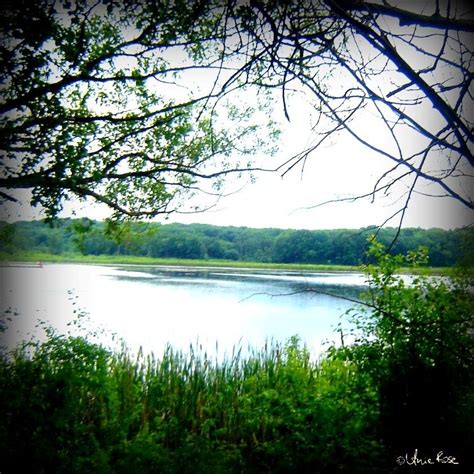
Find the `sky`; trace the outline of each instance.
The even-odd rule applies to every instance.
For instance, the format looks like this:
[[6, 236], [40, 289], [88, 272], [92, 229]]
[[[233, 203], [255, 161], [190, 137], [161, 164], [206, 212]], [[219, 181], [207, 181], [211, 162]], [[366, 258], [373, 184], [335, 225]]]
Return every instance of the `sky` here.
[[[347, 135], [340, 134], [334, 136], [310, 155], [303, 169], [297, 167], [283, 176], [281, 172], [255, 174], [255, 183], [245, 176], [241, 180], [228, 179], [224, 191], [227, 195], [217, 202], [209, 201], [210, 209], [204, 212], [189, 214], [172, 214], [166, 222], [202, 223], [262, 228], [266, 227], [308, 229], [358, 228], [375, 225], [399, 226], [399, 215], [389, 219], [404, 203], [399, 199], [407, 191], [402, 182], [392, 189], [392, 195], [378, 197], [374, 200], [368, 198], [347, 202], [331, 202], [320, 206], [324, 202], [350, 198], [370, 192], [378, 178], [393, 165], [388, 159], [369, 150]], [[281, 109], [281, 101], [277, 99], [273, 117], [280, 125], [282, 133], [279, 139], [279, 152], [273, 157], [255, 155], [255, 162], [275, 167], [306, 148], [314, 137], [309, 116], [311, 112], [309, 102], [292, 100], [290, 107], [290, 122], [286, 120]], [[414, 194], [403, 222], [403, 227], [438, 227], [447, 229], [465, 226], [474, 220], [472, 213], [451, 198], [435, 198]], [[84, 204], [72, 201], [66, 203], [61, 217], [85, 217], [100, 219], [107, 217], [110, 213], [105, 207], [88, 202]], [[29, 206], [27, 192], [17, 193], [23, 203], [19, 206], [9, 204], [8, 211], [4, 216], [11, 220], [42, 218], [40, 210]], [[370, 131], [371, 138], [379, 141], [379, 147], [390, 146], [384, 143], [380, 128], [367, 114], [356, 126]], [[426, 194], [433, 193], [433, 189], [420, 183], [418, 189]], [[198, 196], [187, 203], [206, 204], [202, 196]], [[194, 81], [205, 82], [205, 78], [194, 76]]]
[[[282, 176], [280, 172], [258, 173], [254, 183], [247, 178], [235, 182], [232, 178], [227, 181], [224, 192], [229, 194], [216, 201], [208, 201], [213, 207], [203, 212], [188, 214], [172, 214], [168, 219], [158, 218], [160, 222], [201, 223], [226, 226], [241, 226], [257, 228], [329, 229], [342, 228], [358, 228], [381, 224], [400, 208], [400, 201], [396, 196], [405, 190], [400, 187], [389, 197], [378, 197], [373, 201], [368, 198], [351, 202], [334, 202], [319, 206], [326, 201], [353, 196], [371, 191], [375, 181], [390, 165], [389, 160], [366, 149], [349, 138], [342, 135], [334, 138], [324, 146], [312, 154], [306, 162], [304, 170], [297, 168]], [[464, 226], [472, 220], [472, 213], [452, 199], [427, 197], [419, 195], [414, 195], [403, 223], [403, 227], [439, 228], [450, 229]], [[304, 114], [296, 114], [289, 123], [282, 122], [283, 133], [280, 138], [280, 152], [270, 160], [274, 163], [280, 163], [306, 147], [311, 137], [307, 119]], [[67, 202], [61, 217], [87, 217], [101, 220], [109, 214], [106, 208], [93, 203]], [[39, 210], [26, 204], [9, 208], [11, 220], [41, 218]], [[398, 226], [398, 217], [386, 223], [387, 226]], [[204, 197], [196, 196], [195, 202], [201, 204]]]
[[[391, 195], [345, 202], [330, 202], [324, 205], [317, 205], [325, 202], [364, 194], [371, 191], [375, 182], [392, 164], [390, 160], [369, 150], [346, 134], [342, 133], [334, 136], [309, 156], [303, 168], [298, 167], [283, 175], [278, 171], [255, 174], [255, 182], [245, 175], [239, 180], [229, 177], [224, 188], [224, 196], [217, 201], [213, 199], [209, 201], [210, 208], [203, 212], [187, 214], [174, 213], [168, 219], [158, 218], [159, 222], [202, 223], [226, 226], [241, 226], [257, 228], [329, 229], [363, 227], [384, 225], [398, 227], [398, 216], [385, 223], [385, 221], [401, 207], [400, 197], [407, 191], [401, 186], [395, 187]], [[293, 155], [307, 148], [314, 137], [308, 115], [311, 110], [306, 102], [293, 101], [290, 110], [290, 122], [283, 115], [280, 102], [276, 102], [273, 115], [282, 132], [279, 138], [279, 150], [275, 156], [254, 156], [256, 163], [273, 167], [288, 160]], [[449, 229], [463, 227], [472, 221], [472, 212], [451, 198], [434, 198], [414, 194], [403, 222], [403, 227], [440, 228]], [[87, 217], [100, 220], [111, 214], [104, 205], [71, 201], [65, 204], [61, 217]], [[21, 206], [9, 206], [9, 221], [42, 218], [41, 211], [28, 205], [28, 195], [24, 192]], [[201, 194], [188, 203], [202, 205], [205, 201]], [[377, 123], [366, 124], [377, 133]]]
[[[345, 158], [333, 156], [321, 167], [309, 166], [303, 175], [295, 174], [281, 178], [277, 175], [260, 177], [256, 184], [248, 185], [236, 194], [228, 197], [212, 209], [200, 215], [179, 216], [172, 220], [185, 223], [197, 222], [220, 225], [309, 229], [357, 228], [381, 224], [398, 209], [397, 200], [389, 198], [372, 202], [368, 199], [356, 202], [335, 202], [316, 207], [311, 207], [325, 200], [345, 195], [347, 191], [354, 189], [352, 185], [354, 180], [358, 189], [370, 190], [370, 183], [365, 174], [351, 171], [356, 167]], [[437, 227], [449, 229], [464, 226], [470, 218], [468, 211], [451, 200], [446, 199], [424, 198], [418, 195], [413, 200], [402, 226], [428, 228]], [[340, 169], [335, 180], [331, 175], [335, 170], [327, 170], [333, 165]], [[332, 196], [328, 186], [337, 185], [339, 192]], [[386, 225], [397, 226], [399, 221], [395, 218]]]
[[[203, 212], [187, 214], [172, 214], [168, 219], [158, 218], [160, 222], [201, 223], [226, 226], [241, 226], [258, 228], [330, 229], [341, 228], [358, 228], [383, 224], [401, 205], [399, 198], [406, 191], [401, 187], [395, 188], [393, 194], [387, 197], [379, 196], [374, 200], [367, 198], [350, 202], [332, 202], [318, 206], [327, 201], [359, 195], [371, 191], [376, 180], [391, 164], [388, 159], [369, 151], [346, 135], [341, 134], [334, 137], [311, 155], [305, 163], [304, 170], [298, 167], [283, 175], [278, 171], [255, 174], [255, 182], [244, 176], [241, 180], [228, 179], [224, 191], [225, 195], [217, 201], [209, 201], [211, 208]], [[440, 228], [448, 229], [462, 227], [472, 221], [472, 213], [452, 199], [427, 197], [414, 194], [403, 222], [403, 227]], [[305, 107], [295, 106], [290, 122], [282, 118], [281, 110], [276, 109], [274, 113], [282, 131], [279, 141], [280, 151], [273, 157], [263, 156], [255, 157], [257, 164], [260, 160], [272, 165], [281, 163], [308, 146], [313, 136]], [[111, 213], [103, 206], [90, 202], [85, 204], [72, 201], [65, 203], [61, 217], [86, 217], [101, 220]], [[22, 205], [9, 205], [7, 220], [37, 219], [42, 217], [40, 210], [29, 206], [26, 192], [22, 192]], [[398, 226], [398, 216], [386, 223], [387, 226]], [[203, 196], [193, 198], [197, 204], [203, 204]]]

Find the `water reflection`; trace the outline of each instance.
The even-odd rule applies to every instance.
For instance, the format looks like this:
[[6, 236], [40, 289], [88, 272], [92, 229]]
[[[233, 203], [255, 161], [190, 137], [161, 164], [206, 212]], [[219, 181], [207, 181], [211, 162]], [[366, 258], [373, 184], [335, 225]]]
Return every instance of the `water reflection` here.
[[341, 295], [355, 299], [364, 288], [364, 277], [359, 274], [307, 273], [272, 271], [245, 271], [241, 270], [122, 266], [58, 265], [35, 268], [2, 268], [2, 311], [10, 307], [20, 314], [10, 324], [6, 339], [9, 344], [32, 335], [41, 336], [41, 329], [35, 327], [39, 319], [48, 320], [60, 333], [72, 330], [70, 324], [81, 311], [88, 312], [90, 320], [90, 329], [101, 327], [108, 333], [114, 332], [134, 350], [142, 346], [145, 351], [161, 352], [167, 343], [184, 350], [197, 341], [209, 352], [214, 352], [217, 340], [221, 352], [230, 352], [235, 344], [262, 346], [268, 339], [283, 341], [297, 333], [308, 345], [314, 354], [320, 352], [324, 340], [339, 340], [332, 330], [341, 316], [353, 303], [330, 295]]
[[270, 297], [296, 296], [300, 298], [312, 298], [317, 293], [338, 297], [345, 297], [358, 300], [361, 292], [367, 287], [365, 276], [359, 273], [306, 273], [275, 270], [262, 270], [258, 271], [250, 270], [244, 273], [240, 270], [230, 269], [226, 271], [219, 270], [181, 269], [154, 267], [149, 267], [146, 272], [124, 267], [122, 275], [117, 275], [117, 279], [127, 281], [140, 281], [147, 284], [172, 285], [180, 286], [187, 285], [206, 287], [227, 288], [233, 293], [241, 292], [244, 299], [253, 297], [259, 294], [264, 294]]

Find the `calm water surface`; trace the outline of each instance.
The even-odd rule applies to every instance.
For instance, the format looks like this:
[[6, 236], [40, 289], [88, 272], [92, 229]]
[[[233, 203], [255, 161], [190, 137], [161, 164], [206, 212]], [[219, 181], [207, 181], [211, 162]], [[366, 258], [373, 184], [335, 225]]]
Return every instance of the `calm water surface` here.
[[[88, 314], [88, 319], [82, 318], [82, 331], [102, 330], [98, 337], [103, 342], [109, 341], [112, 333], [123, 339], [132, 350], [154, 351], [159, 354], [167, 343], [186, 351], [190, 344], [200, 343], [205, 350], [215, 354], [217, 344], [219, 354], [229, 353], [235, 345], [260, 347], [268, 340], [284, 341], [293, 335], [299, 335], [309, 346], [313, 354], [318, 354], [326, 341], [339, 341], [340, 336], [333, 331], [342, 314], [355, 304], [309, 289], [356, 298], [365, 285], [363, 275], [354, 273], [293, 273], [277, 271], [249, 271], [211, 268], [207, 269], [177, 268], [150, 266], [105, 266], [58, 264], [47, 264], [43, 268], [5, 267], [0, 268], [1, 286], [0, 311], [11, 310], [18, 314], [13, 316], [3, 337], [3, 343], [12, 346], [20, 340], [45, 336], [39, 321], [44, 321], [62, 333], [81, 331], [73, 323], [80, 314]], [[10, 315], [1, 314], [3, 319]]]

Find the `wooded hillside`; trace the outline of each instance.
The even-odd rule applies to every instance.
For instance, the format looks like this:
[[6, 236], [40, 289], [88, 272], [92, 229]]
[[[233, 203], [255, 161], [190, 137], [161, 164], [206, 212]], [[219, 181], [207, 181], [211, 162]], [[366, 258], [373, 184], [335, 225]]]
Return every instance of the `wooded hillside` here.
[[[60, 255], [66, 253], [82, 253], [86, 255], [132, 255], [159, 258], [214, 259], [281, 263], [302, 263], [356, 265], [363, 262], [366, 249], [368, 236], [375, 231], [371, 228], [357, 229], [317, 230], [259, 229], [240, 227], [225, 227], [202, 224], [181, 224], [131, 223], [112, 230], [104, 223], [85, 219], [60, 219], [52, 226], [43, 221], [24, 221], [13, 224], [0, 223], [0, 251], [7, 254], [23, 251], [40, 251]], [[427, 247], [430, 257], [429, 264], [433, 266], [450, 266], [462, 260], [472, 263], [472, 252], [469, 244], [473, 237], [473, 229], [459, 229], [455, 230], [404, 228], [392, 248], [393, 253], [404, 253], [422, 246]], [[386, 228], [379, 231], [378, 238], [382, 243], [389, 244], [395, 236], [396, 229]]]

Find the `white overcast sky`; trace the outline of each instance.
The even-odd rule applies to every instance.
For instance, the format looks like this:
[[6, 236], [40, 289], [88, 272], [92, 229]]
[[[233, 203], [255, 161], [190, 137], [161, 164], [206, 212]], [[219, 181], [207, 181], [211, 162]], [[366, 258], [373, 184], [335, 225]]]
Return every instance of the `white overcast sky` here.
[[[306, 162], [304, 169], [296, 168], [283, 176], [277, 172], [256, 175], [256, 182], [234, 181], [229, 177], [225, 191], [233, 194], [219, 200], [215, 206], [205, 212], [193, 214], [172, 214], [166, 222], [203, 223], [239, 226], [313, 229], [354, 228], [383, 224], [403, 203], [396, 200], [407, 190], [400, 186], [393, 189], [393, 194], [384, 198], [380, 196], [373, 203], [369, 198], [352, 202], [339, 202], [313, 207], [325, 201], [354, 196], [370, 192], [377, 179], [393, 165], [389, 160], [370, 151], [345, 134], [332, 137], [313, 153]], [[473, 213], [452, 199], [427, 197], [419, 194], [413, 196], [402, 226], [428, 228], [432, 227], [449, 228], [461, 227], [473, 222]], [[290, 104], [290, 123], [282, 116], [281, 101], [277, 100], [275, 106], [275, 119], [281, 123], [280, 152], [269, 161], [268, 157], [255, 157], [257, 162], [261, 161], [270, 167], [283, 162], [310, 144], [312, 135], [309, 116], [308, 106], [294, 101]], [[111, 213], [103, 207], [90, 203], [68, 202], [60, 217], [76, 216], [102, 219]], [[10, 220], [41, 218], [41, 213], [27, 204], [27, 193], [17, 193], [23, 200], [23, 205], [9, 205], [7, 212], [2, 215]], [[369, 129], [372, 137], [377, 138], [379, 132], [376, 125], [367, 121], [356, 126]], [[423, 188], [423, 183], [419, 183], [418, 190], [428, 193], [435, 192], [429, 187]], [[397, 226], [399, 219], [395, 218], [385, 225]], [[196, 75], [193, 79], [198, 83], [204, 80]], [[196, 203], [201, 204], [198, 196]]]
[[[386, 197], [380, 196], [373, 201], [368, 198], [351, 202], [334, 202], [321, 206], [317, 205], [330, 200], [360, 195], [371, 191], [377, 178], [391, 166], [391, 162], [386, 158], [368, 150], [344, 133], [333, 137], [309, 156], [303, 170], [299, 166], [283, 176], [278, 172], [258, 173], [253, 183], [245, 177], [237, 182], [229, 177], [224, 191], [228, 193], [207, 211], [189, 214], [173, 214], [167, 219], [156, 219], [161, 222], [202, 223], [226, 226], [242, 226], [260, 228], [330, 229], [339, 228], [357, 228], [382, 224], [403, 204], [398, 200], [405, 190], [402, 186], [395, 188], [393, 194]], [[448, 229], [466, 226], [473, 221], [473, 213], [453, 199], [428, 197], [414, 194], [403, 223], [403, 227], [440, 228]], [[312, 134], [309, 123], [307, 106], [295, 105], [290, 111], [290, 122], [285, 120], [277, 102], [274, 113], [281, 126], [282, 133], [279, 139], [280, 151], [273, 157], [256, 157], [256, 161], [262, 160], [268, 165], [274, 165], [285, 161], [296, 153], [305, 149], [311, 142]], [[111, 214], [105, 206], [92, 203], [67, 202], [60, 217], [87, 217], [100, 220]], [[17, 196], [23, 196], [21, 205], [9, 205], [7, 213], [2, 214], [10, 221], [42, 218], [40, 210], [29, 205], [26, 192], [19, 192]], [[389, 226], [398, 226], [398, 218], [385, 223]], [[196, 196], [196, 204], [202, 204], [202, 196]], [[426, 193], [431, 191], [427, 186]]]
[[[344, 132], [329, 140], [309, 156], [303, 169], [299, 166], [282, 176], [280, 172], [257, 173], [255, 183], [246, 177], [236, 181], [229, 177], [224, 190], [227, 194], [216, 203], [213, 199], [209, 202], [215, 205], [205, 212], [186, 214], [173, 214], [167, 219], [157, 219], [162, 222], [203, 223], [226, 226], [242, 226], [258, 228], [329, 229], [342, 228], [358, 228], [375, 225], [381, 225], [404, 204], [400, 199], [406, 191], [403, 185], [395, 186], [389, 196], [379, 196], [374, 200], [367, 198], [350, 202], [333, 202], [320, 206], [318, 204], [337, 199], [366, 194], [371, 191], [378, 177], [394, 165], [390, 160], [369, 150]], [[449, 229], [463, 227], [473, 222], [473, 212], [451, 198], [437, 198], [414, 194], [403, 222], [403, 227], [440, 228]], [[255, 157], [257, 165], [260, 160], [264, 166], [275, 166], [308, 147], [314, 138], [310, 125], [308, 104], [294, 100], [289, 108], [290, 123], [284, 118], [280, 101], [276, 102], [274, 114], [281, 127], [282, 133], [279, 139], [279, 152], [273, 157], [264, 156]], [[109, 210], [95, 204], [68, 203], [62, 216], [88, 217], [102, 219], [110, 214]], [[433, 186], [420, 184], [419, 189], [427, 193], [434, 192]], [[373, 128], [373, 135], [377, 134], [377, 123], [361, 124]], [[398, 226], [397, 216], [384, 225]], [[203, 196], [198, 194], [195, 199], [196, 204], [202, 204]]]
[[[352, 202], [336, 202], [317, 207], [312, 207], [329, 200], [353, 196], [371, 191], [375, 181], [391, 164], [388, 159], [370, 152], [347, 136], [339, 135], [312, 154], [307, 161], [303, 172], [299, 166], [282, 177], [278, 172], [257, 174], [255, 184], [245, 180], [234, 182], [229, 178], [225, 190], [230, 194], [217, 202], [215, 206], [204, 212], [189, 214], [172, 214], [168, 220], [158, 219], [163, 222], [205, 223], [214, 225], [308, 229], [356, 228], [381, 224], [402, 205], [397, 199], [398, 192], [404, 193], [400, 186], [393, 196], [379, 197], [373, 203], [369, 198]], [[472, 221], [472, 213], [452, 199], [414, 195], [402, 226], [427, 228], [436, 227], [448, 229], [464, 226]], [[270, 160], [274, 163], [280, 163], [306, 147], [311, 137], [307, 118], [302, 111], [297, 109], [290, 122], [282, 121], [283, 132], [280, 138], [280, 152]], [[92, 203], [87, 204], [68, 202], [61, 217], [87, 217], [103, 220], [109, 213], [107, 209]], [[9, 220], [40, 218], [39, 210], [24, 203], [20, 206], [9, 207]], [[399, 223], [396, 218], [385, 224], [395, 226]], [[196, 197], [198, 203], [203, 198]]]

